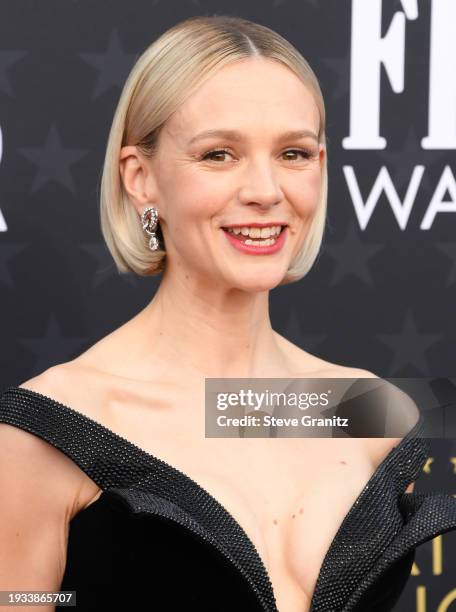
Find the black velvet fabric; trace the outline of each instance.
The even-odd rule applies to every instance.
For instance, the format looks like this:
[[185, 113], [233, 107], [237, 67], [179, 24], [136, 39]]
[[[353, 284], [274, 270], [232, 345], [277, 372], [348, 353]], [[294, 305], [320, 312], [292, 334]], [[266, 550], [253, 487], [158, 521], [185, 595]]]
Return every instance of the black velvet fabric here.
[[255, 594], [233, 565], [210, 544], [194, 536], [193, 532], [169, 519], [132, 515], [115, 496], [105, 492], [99, 499], [73, 519], [69, 541], [67, 564], [61, 590], [77, 590], [77, 609], [86, 611], [113, 610], [126, 611], [155, 610], [159, 611], [176, 610], [226, 611], [245, 610], [259, 611], [264, 610]]
[[[8, 387], [0, 397], [0, 420], [28, 431], [47, 441], [70, 457], [103, 491], [98, 500], [76, 515], [70, 524], [67, 562], [61, 590], [76, 590], [77, 610], [154, 610], [179, 611], [183, 610], [220, 611], [237, 610], [278, 612], [271, 582], [266, 569], [255, 547], [239, 524], [217, 500], [184, 473], [141, 449], [94, 420], [42, 394], [20, 387]], [[324, 558], [310, 606], [310, 612], [388, 611], [393, 609], [407, 582], [417, 546], [439, 534], [456, 528], [456, 499], [443, 492], [405, 493], [408, 484], [418, 478], [429, 453], [428, 442], [422, 437], [423, 415], [417, 423], [379, 465], [344, 518]]]

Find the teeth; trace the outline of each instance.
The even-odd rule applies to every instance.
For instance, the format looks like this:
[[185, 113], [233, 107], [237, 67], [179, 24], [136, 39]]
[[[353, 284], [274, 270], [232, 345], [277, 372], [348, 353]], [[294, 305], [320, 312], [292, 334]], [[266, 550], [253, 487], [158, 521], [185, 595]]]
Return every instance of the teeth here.
[[244, 227], [228, 228], [229, 233], [238, 234], [242, 233], [243, 236], [248, 236], [255, 239], [261, 238], [264, 239], [272, 237], [277, 235], [280, 233], [281, 227], [280, 225], [274, 226], [260, 228], [254, 227]]
[[269, 238], [271, 239], [261, 240], [252, 240], [248, 239], [244, 241], [244, 244], [248, 245], [261, 246], [268, 246], [272, 245], [276, 242], [275, 238]]

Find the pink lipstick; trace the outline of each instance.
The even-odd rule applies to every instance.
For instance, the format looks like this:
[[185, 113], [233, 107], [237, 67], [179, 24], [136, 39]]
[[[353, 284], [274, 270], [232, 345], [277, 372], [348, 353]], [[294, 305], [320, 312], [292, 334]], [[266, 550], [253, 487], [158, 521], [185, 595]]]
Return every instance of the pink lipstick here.
[[[222, 228], [230, 244], [240, 251], [248, 254], [259, 255], [273, 254], [279, 251], [283, 246], [286, 239], [288, 226], [285, 226], [275, 238], [275, 242], [271, 245], [264, 246], [260, 245], [245, 244], [244, 240], [249, 238], [241, 234], [237, 235], [227, 231], [225, 228]], [[252, 224], [247, 227], [263, 227], [268, 226], [271, 224]], [[235, 225], [230, 227], [236, 227]]]

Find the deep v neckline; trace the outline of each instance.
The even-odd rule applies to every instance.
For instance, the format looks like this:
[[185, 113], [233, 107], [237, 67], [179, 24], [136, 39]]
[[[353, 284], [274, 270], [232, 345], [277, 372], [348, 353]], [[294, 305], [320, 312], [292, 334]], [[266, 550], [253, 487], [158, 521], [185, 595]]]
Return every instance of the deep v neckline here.
[[[47, 402], [49, 406], [52, 406], [77, 419], [93, 432], [104, 438], [108, 437], [119, 443], [124, 447], [131, 450], [135, 456], [141, 458], [152, 467], [160, 467], [164, 477], [174, 479], [177, 474], [186, 487], [187, 491], [195, 494], [199, 499], [216, 506], [225, 519], [241, 534], [245, 544], [256, 557], [258, 563], [264, 575], [264, 581], [270, 590], [271, 599], [275, 607], [273, 611], [277, 612], [277, 608], [270, 576], [256, 547], [241, 525], [223, 505], [208, 491], [194, 479], [178, 468], [143, 449], [131, 441], [89, 416], [49, 396], [24, 387], [10, 386], [4, 392], [5, 396], [12, 392], [30, 398]], [[372, 486], [396, 454], [400, 452], [409, 440], [421, 432], [424, 422], [424, 417], [420, 411], [419, 418], [415, 424], [400, 441], [382, 460], [366, 482], [355, 500], [343, 518], [323, 558], [318, 574], [314, 591], [312, 595], [309, 610], [313, 610], [319, 594], [319, 581], [331, 555], [337, 547], [337, 540], [348, 520], [352, 519], [365, 498], [372, 490]], [[107, 485], [103, 488], [89, 474], [86, 466], [82, 465], [69, 453], [62, 449], [100, 488], [103, 493], [91, 504], [77, 513], [73, 519], [85, 511], [99, 503], [108, 491], [114, 487]], [[138, 481], [131, 483], [133, 487], [147, 480], [147, 470]], [[173, 500], [178, 507], [180, 502]], [[59, 445], [52, 441], [53, 446]], [[266, 606], [265, 610], [271, 610]]]

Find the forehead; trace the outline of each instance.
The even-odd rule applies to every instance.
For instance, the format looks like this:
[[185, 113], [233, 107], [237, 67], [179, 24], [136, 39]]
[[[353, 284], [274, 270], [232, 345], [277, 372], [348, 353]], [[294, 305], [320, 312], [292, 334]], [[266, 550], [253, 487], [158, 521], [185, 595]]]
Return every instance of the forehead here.
[[245, 132], [246, 136], [273, 136], [276, 131], [285, 131], [289, 129], [310, 129], [318, 134], [319, 128], [319, 112], [311, 90], [287, 67], [275, 61], [259, 58], [248, 58], [225, 66], [199, 86], [192, 94], [169, 119], [164, 131], [171, 137], [181, 143], [186, 142], [195, 134], [206, 129], [232, 129]]

